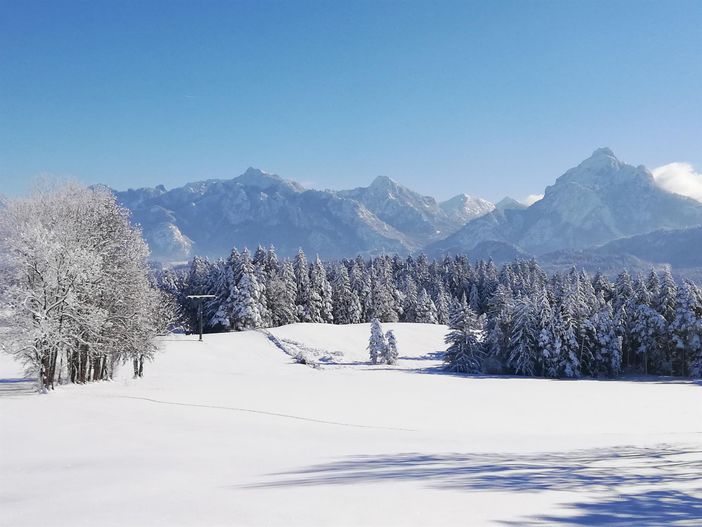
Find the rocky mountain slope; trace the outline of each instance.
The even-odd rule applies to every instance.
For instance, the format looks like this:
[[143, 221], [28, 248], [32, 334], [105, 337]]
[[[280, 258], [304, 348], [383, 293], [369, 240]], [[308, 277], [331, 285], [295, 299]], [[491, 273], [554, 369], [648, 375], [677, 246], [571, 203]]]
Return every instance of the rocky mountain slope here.
[[650, 172], [643, 166], [635, 167], [619, 161], [609, 148], [600, 148], [587, 159], [558, 178], [554, 184], [546, 189], [544, 197], [526, 209], [497, 207], [494, 211], [468, 223], [454, 234], [427, 247], [427, 252], [434, 254], [468, 252], [482, 242], [495, 241], [510, 244], [525, 252], [538, 255], [563, 249], [580, 249], [604, 244], [617, 239], [646, 233], [661, 229], [678, 229], [702, 225], [702, 204], [692, 199], [668, 192], [657, 186]]
[[208, 180], [169, 190], [162, 186], [115, 193], [119, 201], [131, 211], [134, 220], [141, 225], [154, 257], [163, 260], [185, 259], [195, 254], [217, 257], [226, 256], [233, 246], [254, 248], [259, 245], [275, 245], [280, 255], [290, 256], [300, 248], [328, 259], [384, 252], [405, 253], [419, 249], [428, 242], [442, 238], [459, 229], [468, 220], [490, 211], [494, 207], [490, 202], [462, 195], [441, 204], [432, 198], [420, 195], [386, 177], [379, 177], [369, 186], [345, 191], [309, 190], [296, 183], [251, 167], [242, 176], [229, 180]]

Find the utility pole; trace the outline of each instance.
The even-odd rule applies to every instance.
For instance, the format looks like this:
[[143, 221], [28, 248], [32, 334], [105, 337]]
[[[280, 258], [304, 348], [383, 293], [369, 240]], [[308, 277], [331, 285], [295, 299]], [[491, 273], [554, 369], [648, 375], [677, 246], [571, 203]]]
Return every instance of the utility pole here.
[[199, 341], [202, 342], [203, 340], [203, 304], [204, 300], [208, 299], [215, 298], [215, 295], [189, 295], [185, 298], [197, 300], [198, 311], [199, 327]]

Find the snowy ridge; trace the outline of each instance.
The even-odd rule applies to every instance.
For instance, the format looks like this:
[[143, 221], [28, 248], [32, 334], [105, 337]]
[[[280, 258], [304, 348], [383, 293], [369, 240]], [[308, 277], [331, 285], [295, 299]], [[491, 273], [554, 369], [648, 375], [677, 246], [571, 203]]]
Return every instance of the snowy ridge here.
[[162, 186], [115, 193], [120, 202], [131, 211], [134, 221], [140, 224], [156, 260], [180, 260], [195, 255], [215, 257], [225, 257], [233, 246], [254, 248], [259, 245], [274, 244], [282, 255], [291, 256], [301, 247], [309, 253], [328, 258], [340, 258], [359, 253], [374, 254], [385, 252], [407, 253], [457, 230], [469, 219], [489, 211], [492, 205], [484, 200], [459, 196], [460, 206], [439, 204], [433, 198], [420, 195], [386, 177], [378, 177], [370, 186], [344, 191], [327, 191], [309, 190], [297, 183], [254, 168], [249, 168], [244, 174], [230, 180], [214, 179], [186, 184], [180, 188], [169, 190]]

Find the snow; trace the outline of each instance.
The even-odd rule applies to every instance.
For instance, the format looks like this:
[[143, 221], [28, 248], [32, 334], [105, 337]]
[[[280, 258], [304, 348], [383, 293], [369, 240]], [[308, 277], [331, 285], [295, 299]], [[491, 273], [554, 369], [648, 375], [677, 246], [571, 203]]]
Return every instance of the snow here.
[[[368, 323], [350, 326], [297, 324], [269, 330], [276, 338], [295, 341], [301, 347], [324, 352], [333, 359], [316, 368], [294, 363], [263, 331], [206, 335], [204, 344], [185, 336], [163, 338], [162, 350], [140, 381], [129, 378], [129, 367], [113, 382], [61, 387], [49, 395], [0, 395], [0, 501], [2, 525], [362, 525], [521, 525], [530, 524], [695, 525], [702, 516], [702, 412], [700, 384], [683, 381], [561, 381], [519, 378], [467, 377], [440, 373], [445, 326], [413, 324], [382, 324], [397, 335], [400, 358], [398, 367], [367, 364]], [[0, 361], [0, 380], [17, 376], [17, 367], [5, 358]]]

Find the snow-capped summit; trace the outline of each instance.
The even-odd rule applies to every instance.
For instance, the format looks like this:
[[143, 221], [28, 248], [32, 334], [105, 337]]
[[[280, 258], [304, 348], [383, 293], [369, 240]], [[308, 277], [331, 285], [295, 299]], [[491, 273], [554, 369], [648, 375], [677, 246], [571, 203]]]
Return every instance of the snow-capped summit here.
[[496, 203], [495, 207], [497, 210], [516, 209], [524, 209], [528, 206], [516, 200], [516, 199], [507, 196], [503, 198], [503, 199]]
[[466, 194], [460, 194], [438, 204], [444, 212], [449, 218], [462, 225], [475, 218], [486, 214], [495, 209], [495, 205], [489, 201]]
[[266, 172], [257, 168], [249, 167], [244, 173], [233, 180], [240, 185], [259, 188], [265, 190], [273, 186], [280, 185], [288, 186], [293, 190], [301, 192], [305, 190], [303, 186], [296, 182], [285, 180], [278, 175]]
[[440, 204], [432, 197], [420, 195], [386, 176], [379, 176], [367, 187], [359, 187], [355, 189], [337, 192], [338, 195], [357, 200], [380, 219], [404, 233], [418, 248], [431, 241], [440, 239], [454, 232], [472, 218], [489, 211], [493, 205], [489, 202], [464, 195]]

